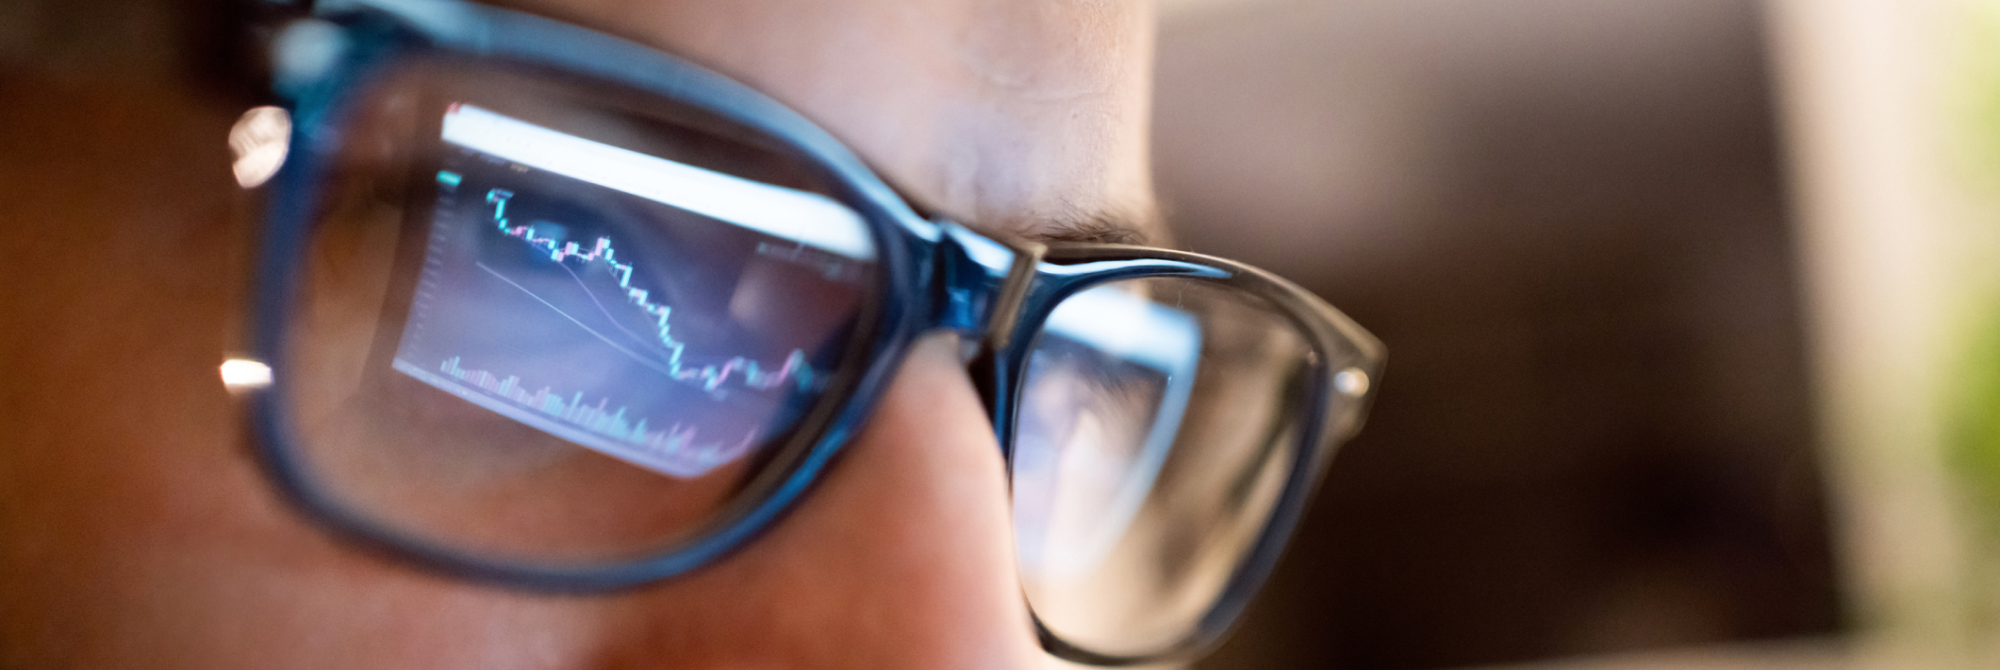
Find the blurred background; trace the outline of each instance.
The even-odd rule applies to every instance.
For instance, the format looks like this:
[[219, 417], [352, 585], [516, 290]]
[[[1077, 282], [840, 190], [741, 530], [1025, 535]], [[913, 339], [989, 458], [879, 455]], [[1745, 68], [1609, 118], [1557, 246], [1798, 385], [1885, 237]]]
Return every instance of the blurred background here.
[[1160, 37], [1156, 141], [1160, 182], [1188, 247], [1264, 265], [1321, 293], [1391, 345], [1391, 367], [1364, 435], [1339, 456], [1308, 528], [1240, 638], [1205, 667], [1435, 668], [1670, 645], [1835, 634], [1841, 622], [1807, 382], [1796, 265], [1758, 3], [1753, 0], [1341, 0], [1176, 8]]
[[[2000, 668], [2000, 0], [1162, 0], [1155, 133], [1157, 174], [1183, 247], [1265, 265], [1319, 292], [1385, 339], [1393, 355], [1368, 430], [1341, 454], [1293, 549], [1233, 640], [1198, 668], [1723, 669]], [[0, 0], [0, 67], [108, 69], [143, 79], [175, 68], [176, 3]]]
[[1368, 429], [1339, 456], [1305, 529], [1238, 636], [1199, 668], [1439, 668], [1476, 666], [1658, 668], [1988, 667], [1993, 611], [1978, 472], [2000, 404], [1990, 392], [2000, 357], [1979, 353], [1992, 297], [1996, 221], [1983, 154], [1985, 70], [2000, 69], [1994, 3], [1839, 0], [1184, 0], [1164, 4], [1157, 76], [1156, 171], [1184, 246], [1267, 266], [1317, 291], [1390, 343], [1390, 367]]

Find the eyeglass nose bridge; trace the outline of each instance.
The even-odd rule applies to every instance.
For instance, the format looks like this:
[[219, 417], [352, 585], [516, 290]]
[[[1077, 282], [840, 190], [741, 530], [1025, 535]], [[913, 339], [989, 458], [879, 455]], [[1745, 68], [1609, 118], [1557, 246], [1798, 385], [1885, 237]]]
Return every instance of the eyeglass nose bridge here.
[[956, 332], [988, 351], [1004, 351], [1011, 342], [1024, 304], [1036, 277], [1036, 268], [1046, 250], [1044, 245], [1029, 241], [1001, 241], [978, 233], [956, 223], [940, 221], [942, 233], [937, 246], [936, 285], [931, 323], [934, 327]]

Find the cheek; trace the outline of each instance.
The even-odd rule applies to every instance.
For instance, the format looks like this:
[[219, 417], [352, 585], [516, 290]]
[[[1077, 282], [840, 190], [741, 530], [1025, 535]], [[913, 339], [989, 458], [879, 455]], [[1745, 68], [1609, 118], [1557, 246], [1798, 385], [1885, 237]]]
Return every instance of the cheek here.
[[6, 367], [0, 377], [0, 667], [284, 667], [302, 658], [356, 659], [359, 654], [410, 655], [404, 661], [471, 659], [501, 646], [483, 644], [505, 627], [520, 660], [547, 656], [546, 650], [580, 635], [575, 603], [548, 600], [529, 607], [505, 597], [422, 576], [339, 547], [299, 521], [272, 496], [243, 444], [235, 402], [222, 390], [216, 368], [237, 329], [249, 239], [223, 152], [228, 116], [198, 113], [172, 92], [86, 93], [39, 89], [0, 98], [23, 103], [0, 111], [0, 127], [37, 127], [0, 149], [0, 182], [22, 186], [0, 199], [0, 242], [7, 292], [0, 321]]
[[[7, 307], [9, 371], [0, 377], [8, 399], [8, 444], [0, 453], [0, 534], [0, 565], [10, 586], [6, 635], [36, 637], [45, 645], [123, 625], [113, 607], [126, 581], [146, 582], [151, 560], [234, 516], [217, 504], [245, 487], [241, 467], [217, 469], [233, 445], [229, 406], [213, 374], [232, 315], [239, 238], [230, 227], [226, 163], [182, 124], [213, 131], [213, 125], [186, 114], [142, 120], [131, 110], [134, 100], [31, 95], [29, 108], [12, 110], [33, 120], [7, 127], [38, 127], [3, 165], [19, 172], [0, 176], [34, 186], [1, 201], [0, 220], [38, 222], [3, 232], [14, 301]], [[33, 652], [36, 640], [7, 639], [0, 649]]]
[[634, 625], [623, 632], [632, 660], [691, 651], [680, 643], [694, 630], [717, 657], [753, 658], [771, 667], [988, 668], [1038, 667], [1041, 658], [1015, 576], [1001, 457], [973, 389], [956, 363], [952, 341], [934, 338], [913, 352], [868, 426], [800, 507], [765, 536], [725, 563], [685, 581], [626, 600]]

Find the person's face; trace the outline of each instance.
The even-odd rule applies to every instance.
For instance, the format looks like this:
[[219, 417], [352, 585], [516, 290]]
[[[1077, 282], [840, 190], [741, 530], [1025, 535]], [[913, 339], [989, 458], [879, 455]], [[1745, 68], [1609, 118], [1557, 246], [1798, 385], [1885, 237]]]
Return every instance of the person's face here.
[[[951, 340], [930, 339], [913, 351], [862, 436], [798, 508], [748, 548], [692, 575], [613, 595], [562, 596], [511, 591], [422, 571], [334, 540], [284, 506], [258, 472], [215, 368], [237, 333], [253, 218], [230, 179], [224, 137], [235, 112], [185, 92], [96, 81], [0, 82], [0, 125], [10, 137], [0, 151], [0, 223], [6, 298], [0, 302], [0, 667], [296, 668], [835, 667], [898, 668], [1021, 667], [1042, 664], [1015, 572], [1000, 451]], [[1123, 237], [1152, 210], [1144, 146], [1151, 11], [1141, 3], [869, 0], [833, 3], [768, 0], [537, 0], [528, 7], [654, 44], [742, 79], [822, 123], [913, 197], [975, 225], [1054, 237]]]

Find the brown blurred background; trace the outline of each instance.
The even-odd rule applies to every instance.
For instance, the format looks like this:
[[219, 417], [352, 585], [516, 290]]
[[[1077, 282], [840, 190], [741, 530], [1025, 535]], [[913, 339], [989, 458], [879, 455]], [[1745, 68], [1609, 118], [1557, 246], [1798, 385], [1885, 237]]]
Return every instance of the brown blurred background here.
[[1364, 434], [1340, 455], [1303, 532], [1240, 633], [1202, 668], [1436, 668], [1681, 645], [1831, 634], [1841, 623], [1814, 441], [1797, 275], [1778, 150], [1760, 4], [1751, 0], [1242, 0], [1166, 4], [1157, 77], [1156, 170], [1187, 247], [1268, 266], [1320, 293], [1386, 340], [1392, 352], [1379, 403]]

